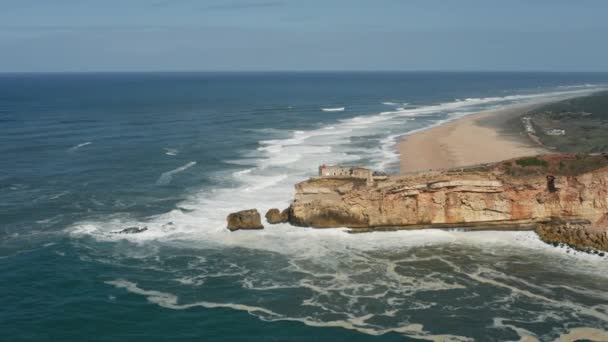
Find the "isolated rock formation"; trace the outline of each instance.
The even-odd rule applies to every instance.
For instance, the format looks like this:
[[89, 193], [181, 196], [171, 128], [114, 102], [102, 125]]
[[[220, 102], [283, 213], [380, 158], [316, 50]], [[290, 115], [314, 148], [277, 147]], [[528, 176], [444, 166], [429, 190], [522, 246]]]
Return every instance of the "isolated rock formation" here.
[[143, 232], [148, 230], [148, 228], [146, 227], [129, 227], [113, 233], [118, 234], [135, 234]]
[[261, 222], [261, 217], [257, 209], [249, 209], [229, 214], [227, 218], [227, 228], [232, 231], [241, 230], [250, 230], [263, 229], [264, 227]]
[[273, 224], [285, 223], [288, 222], [289, 218], [288, 209], [283, 210], [282, 212], [275, 208], [269, 210], [268, 211], [265, 216], [268, 223]]

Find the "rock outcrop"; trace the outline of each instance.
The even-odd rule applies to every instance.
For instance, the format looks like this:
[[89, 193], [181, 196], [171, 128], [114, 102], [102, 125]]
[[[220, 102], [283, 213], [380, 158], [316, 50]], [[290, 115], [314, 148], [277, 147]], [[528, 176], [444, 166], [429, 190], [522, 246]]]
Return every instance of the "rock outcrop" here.
[[284, 223], [288, 222], [289, 218], [289, 216], [288, 209], [283, 210], [282, 212], [275, 208], [269, 210], [268, 211], [265, 216], [266, 220], [271, 224], [275, 224]]
[[227, 228], [232, 231], [241, 230], [254, 230], [263, 229], [264, 227], [261, 222], [261, 217], [259, 213], [256, 209], [249, 209], [229, 214], [227, 218]]
[[427, 172], [392, 177], [370, 184], [357, 178], [339, 177], [317, 177], [297, 184], [295, 198], [290, 209], [289, 221], [294, 225], [319, 228], [348, 227], [356, 229], [375, 230], [449, 227], [455, 225], [483, 228], [490, 225], [497, 229], [507, 229], [515, 225], [520, 226], [528, 224], [531, 229], [538, 223], [552, 221], [556, 218], [563, 220], [586, 220], [599, 231], [605, 231], [607, 226], [602, 223], [608, 212], [608, 159], [601, 155], [550, 155], [545, 156], [522, 158], [474, 168]]
[[553, 221], [537, 225], [536, 232], [542, 240], [547, 243], [555, 245], [564, 244], [578, 250], [587, 250], [591, 249], [608, 251], [608, 229], [599, 227], [593, 227], [589, 221], [584, 220], [564, 221], [557, 219]]
[[148, 230], [148, 228], [146, 227], [129, 227], [113, 233], [118, 234], [135, 234], [144, 232]]

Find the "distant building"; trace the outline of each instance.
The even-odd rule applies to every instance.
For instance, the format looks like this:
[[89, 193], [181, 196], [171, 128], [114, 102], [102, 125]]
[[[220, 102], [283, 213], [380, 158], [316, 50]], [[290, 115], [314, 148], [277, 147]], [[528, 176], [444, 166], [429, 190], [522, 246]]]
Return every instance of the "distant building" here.
[[372, 175], [372, 171], [368, 169], [360, 167], [346, 166], [335, 166], [321, 165], [319, 168], [319, 176], [324, 177], [328, 177], [341, 176], [359, 178], [367, 178]]
[[558, 136], [567, 134], [566, 133], [566, 131], [562, 129], [549, 129], [545, 131], [545, 134], [553, 136]]
[[342, 176], [346, 176], [350, 177], [353, 176], [353, 167], [343, 166], [334, 166], [322, 165], [320, 166], [319, 167], [319, 176], [323, 177]]
[[522, 117], [522, 121], [524, 125], [525, 129], [527, 133], [534, 134], [536, 133], [533, 127], [531, 117]]
[[360, 167], [355, 167], [351, 169], [351, 175], [352, 177], [361, 178], [367, 178], [372, 175], [372, 171], [368, 169]]
[[387, 174], [383, 172], [375, 171], [366, 168], [353, 166], [336, 166], [321, 165], [319, 168], [319, 177], [343, 177], [365, 179], [367, 180], [368, 184], [373, 184], [373, 180], [384, 180], [388, 178]]

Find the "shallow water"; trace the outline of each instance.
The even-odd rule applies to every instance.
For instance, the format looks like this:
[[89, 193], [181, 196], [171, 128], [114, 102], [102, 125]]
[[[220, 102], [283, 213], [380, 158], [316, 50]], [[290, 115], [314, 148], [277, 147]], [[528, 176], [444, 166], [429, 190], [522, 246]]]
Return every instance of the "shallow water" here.
[[[607, 259], [546, 246], [530, 232], [482, 232], [432, 231], [348, 234], [340, 230], [315, 230], [276, 225], [262, 231], [229, 233], [224, 227], [226, 213], [246, 208], [286, 207], [293, 194], [293, 184], [315, 173], [318, 164], [344, 163], [395, 172], [399, 165], [394, 143], [404, 134], [477, 111], [542, 99], [588, 93], [608, 84], [605, 74], [377, 73], [273, 74], [140, 74], [0, 75], [0, 230], [1, 299], [0, 328], [11, 340], [252, 340], [375, 340], [516, 341], [523, 338], [545, 341], [608, 330]], [[146, 226], [148, 230], [135, 236], [113, 233], [130, 226]]]

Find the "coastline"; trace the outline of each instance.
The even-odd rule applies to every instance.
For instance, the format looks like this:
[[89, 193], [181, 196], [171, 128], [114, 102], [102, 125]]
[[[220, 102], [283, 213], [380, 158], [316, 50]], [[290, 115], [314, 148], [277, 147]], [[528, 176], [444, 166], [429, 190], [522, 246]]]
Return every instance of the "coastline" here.
[[398, 144], [398, 149], [400, 156], [400, 165], [401, 173], [417, 172], [433, 169], [441, 169], [495, 162], [525, 156], [547, 153], [547, 150], [535, 144], [526, 135], [509, 132], [506, 128], [507, 122], [511, 119], [548, 102], [539, 102], [513, 105], [505, 108], [493, 111], [485, 111], [465, 116], [403, 137]]

